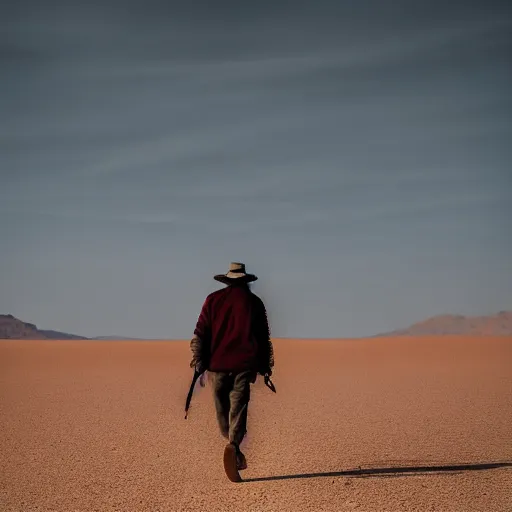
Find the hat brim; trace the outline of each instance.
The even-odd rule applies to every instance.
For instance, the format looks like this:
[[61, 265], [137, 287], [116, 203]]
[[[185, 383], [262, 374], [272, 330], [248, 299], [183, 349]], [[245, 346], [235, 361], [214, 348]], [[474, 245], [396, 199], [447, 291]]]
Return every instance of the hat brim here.
[[214, 279], [224, 284], [247, 283], [255, 281], [259, 278], [252, 274], [245, 274], [241, 277], [233, 278], [229, 277], [224, 274], [216, 275], [215, 274]]

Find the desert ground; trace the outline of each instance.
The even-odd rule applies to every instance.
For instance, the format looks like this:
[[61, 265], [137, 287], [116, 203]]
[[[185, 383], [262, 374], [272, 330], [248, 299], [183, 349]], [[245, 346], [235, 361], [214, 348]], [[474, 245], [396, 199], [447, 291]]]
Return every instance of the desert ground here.
[[260, 380], [253, 386], [249, 414], [248, 435], [242, 447], [249, 461], [241, 483], [229, 483], [222, 469], [223, 440], [216, 427], [210, 386], [197, 387], [187, 421], [184, 417], [184, 404], [192, 374], [188, 341], [155, 342], [0, 340], [0, 510], [7, 511], [307, 511], [512, 511], [512, 338], [434, 337], [354, 340], [274, 340], [276, 363], [273, 379], [278, 394], [271, 393]]

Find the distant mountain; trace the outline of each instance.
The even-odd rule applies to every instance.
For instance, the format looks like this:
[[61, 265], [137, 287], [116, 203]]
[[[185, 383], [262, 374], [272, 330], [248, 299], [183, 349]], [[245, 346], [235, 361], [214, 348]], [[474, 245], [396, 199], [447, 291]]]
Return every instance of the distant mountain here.
[[40, 339], [63, 340], [106, 340], [144, 340], [144, 338], [137, 338], [115, 335], [90, 338], [53, 330], [38, 329], [36, 325], [24, 322], [10, 314], [5, 315], [0, 315], [0, 339]]
[[34, 324], [26, 323], [8, 314], [9, 315], [0, 315], [0, 339], [8, 338], [17, 339], [45, 339], [45, 336], [39, 332], [37, 328]]
[[387, 336], [408, 336], [439, 335], [482, 335], [486, 336], [503, 335], [512, 335], [512, 311], [501, 311], [495, 315], [485, 316], [441, 315], [432, 317], [424, 321], [413, 324], [407, 328], [377, 335], [380, 337]]
[[[376, 335], [375, 337], [420, 336], [455, 335], [480, 335], [484, 336], [505, 335], [512, 336], [512, 311], [502, 311], [494, 315], [484, 316], [438, 315], [421, 322], [415, 323], [406, 328]], [[0, 316], [0, 339], [35, 339], [72, 340], [126, 340], [131, 341], [147, 340], [150, 338], [137, 338], [115, 335], [88, 338], [58, 331], [38, 329], [36, 325], [24, 322], [9, 314]]]
[[16, 318], [12, 315], [8, 314], [9, 315], [0, 315], [0, 339], [81, 339], [85, 340], [87, 338], [57, 331], [49, 330], [39, 330], [35, 324], [27, 323]]
[[71, 340], [75, 339], [80, 340], [85, 340], [89, 338], [62, 332], [50, 330], [39, 330], [39, 332], [43, 334], [47, 339], [62, 339]]

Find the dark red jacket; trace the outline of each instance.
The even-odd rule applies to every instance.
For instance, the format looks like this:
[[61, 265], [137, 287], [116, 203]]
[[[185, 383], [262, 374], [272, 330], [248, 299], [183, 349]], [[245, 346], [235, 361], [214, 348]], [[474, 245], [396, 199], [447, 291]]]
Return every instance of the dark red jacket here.
[[272, 346], [270, 340], [270, 334], [266, 312], [263, 302], [245, 285], [232, 285], [212, 293], [206, 298], [199, 317], [194, 334], [201, 342], [203, 363], [208, 370], [214, 372], [238, 372], [248, 370], [252, 370], [263, 374], [273, 366]]

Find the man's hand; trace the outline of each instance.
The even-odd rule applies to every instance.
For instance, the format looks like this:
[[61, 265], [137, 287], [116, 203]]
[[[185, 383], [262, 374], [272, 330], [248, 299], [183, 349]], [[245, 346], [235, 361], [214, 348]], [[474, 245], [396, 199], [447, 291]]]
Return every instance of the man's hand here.
[[204, 354], [203, 343], [199, 337], [195, 336], [191, 340], [190, 344], [192, 352], [192, 359], [190, 365], [191, 368], [194, 368], [195, 371], [201, 374], [207, 370], [207, 366], [208, 364]]
[[197, 362], [194, 369], [198, 372], [198, 373], [202, 375], [206, 370], [207, 369], [205, 365], [201, 362]]

